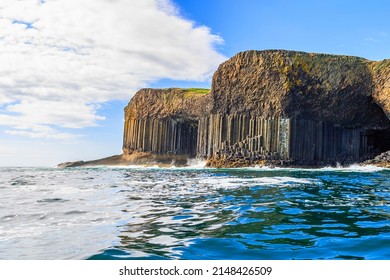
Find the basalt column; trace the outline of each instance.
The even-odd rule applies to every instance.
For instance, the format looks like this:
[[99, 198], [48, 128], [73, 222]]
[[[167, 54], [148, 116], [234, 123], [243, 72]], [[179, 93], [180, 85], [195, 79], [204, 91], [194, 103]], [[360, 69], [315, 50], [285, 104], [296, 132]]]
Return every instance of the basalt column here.
[[288, 160], [299, 165], [325, 165], [339, 162], [343, 164], [357, 162], [370, 158], [389, 148], [390, 114], [390, 60], [375, 62], [356, 57], [308, 53], [279, 50], [241, 52], [220, 65], [214, 74], [211, 92], [213, 105], [210, 116], [201, 119], [198, 140], [198, 153], [204, 157], [222, 159], [218, 164], [225, 162], [245, 163], [253, 158], [262, 160], [275, 159]]
[[285, 118], [279, 117], [265, 119], [257, 116], [241, 115], [236, 114], [230, 115], [213, 114], [208, 117], [201, 118], [199, 123], [197, 155], [204, 158], [223, 158], [232, 160], [243, 158], [250, 160], [287, 160], [300, 165], [322, 165], [339, 163], [344, 164], [363, 161], [390, 148], [390, 132], [382, 129], [373, 130], [360, 127], [344, 127], [327, 122], [309, 120], [300, 118]]
[[208, 115], [210, 103], [209, 90], [192, 88], [188, 89], [172, 88], [165, 89], [142, 89], [138, 91], [125, 108], [125, 123], [124, 128], [123, 151], [124, 155], [136, 152], [147, 152], [152, 154], [167, 155], [182, 155], [182, 158], [196, 156], [198, 121], [198, 117]]
[[258, 116], [242, 115], [235, 114], [233, 115], [211, 114], [210, 116], [201, 118], [199, 122], [198, 135], [198, 143], [197, 152], [198, 156], [208, 158], [210, 157], [221, 156], [245, 157], [253, 159], [267, 159], [271, 158], [280, 159], [289, 159], [290, 120], [279, 117], [265, 119]]
[[183, 122], [179, 120], [167, 119], [137, 118], [127, 118], [125, 124], [123, 147], [124, 152], [130, 153], [134, 151], [143, 152], [150, 152], [158, 154], [183, 154], [191, 156], [196, 156], [197, 126], [197, 122]]
[[143, 151], [158, 154], [178, 154], [205, 158], [219, 166], [248, 166], [252, 164], [311, 165], [345, 164], [362, 161], [390, 149], [390, 94], [390, 60], [375, 62], [356, 57], [298, 52], [282, 50], [266, 50], [241, 52], [221, 64], [213, 76], [211, 89], [181, 89], [177, 88], [159, 89], [140, 89], [125, 108], [125, 128], [123, 150], [124, 154], [136, 151]]
[[291, 119], [290, 148], [290, 154], [291, 158], [301, 164], [318, 165], [322, 165], [339, 163], [344, 164], [362, 161], [382, 152], [390, 148], [390, 134], [388, 130], [379, 129], [373, 130], [360, 127], [344, 127], [330, 123], [297, 118]]

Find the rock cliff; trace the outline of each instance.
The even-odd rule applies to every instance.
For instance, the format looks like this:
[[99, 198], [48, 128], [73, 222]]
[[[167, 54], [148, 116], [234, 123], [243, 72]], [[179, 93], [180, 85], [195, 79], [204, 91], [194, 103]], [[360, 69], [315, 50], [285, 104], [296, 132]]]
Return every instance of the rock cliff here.
[[123, 153], [126, 157], [132, 155], [137, 152], [157, 154], [166, 161], [173, 161], [183, 163], [183, 155], [187, 155], [191, 157], [196, 157], [196, 147], [198, 120], [201, 116], [208, 115], [212, 105], [208, 89], [188, 89], [171, 88], [167, 89], [142, 89], [134, 96], [125, 109], [125, 119]]
[[389, 123], [379, 107], [375, 103], [372, 97], [372, 91], [373, 83], [376, 87], [375, 95], [378, 103], [383, 106], [389, 106], [389, 74], [386, 78], [382, 73], [390, 71], [389, 62], [376, 63], [357, 57], [306, 53], [302, 52], [270, 50], [268, 51], [250, 51], [239, 53], [227, 61], [221, 64], [213, 76], [212, 89], [213, 106], [212, 113], [227, 114], [249, 114], [268, 118], [280, 115], [287, 117], [298, 117], [337, 124], [344, 126], [381, 127], [388, 127]]
[[206, 89], [191, 88], [187, 89], [176, 88], [160, 89], [154, 89], [148, 88], [146, 89], [142, 89], [137, 92], [125, 108], [125, 118], [143, 118], [166, 119], [166, 118], [188, 120], [196, 120], [201, 116], [208, 115], [212, 105], [211, 101], [210, 90]]
[[249, 51], [240, 53], [220, 65], [213, 77], [211, 94], [213, 101], [212, 113], [199, 121], [198, 154], [211, 159], [211, 166], [234, 166], [242, 164], [269, 162], [291, 161], [299, 165], [322, 165], [340, 163], [345, 164], [364, 160], [390, 148], [390, 123], [385, 113], [389, 114], [389, 61], [375, 62], [358, 57], [318, 54], [279, 50]]
[[126, 120], [124, 138], [124, 154], [131, 154], [135, 151], [164, 155], [186, 155], [207, 158], [210, 166], [243, 166], [268, 163], [276, 164], [321, 165], [340, 163], [344, 164], [367, 160], [390, 148], [390, 103], [389, 94], [390, 61], [375, 62], [356, 57], [309, 53], [279, 50], [267, 51], [248, 51], [239, 53], [219, 66], [213, 77], [210, 95], [200, 90], [169, 89], [161, 90], [145, 89], [138, 92], [125, 109]]
[[[357, 57], [278, 50], [241, 52], [221, 64], [213, 76], [211, 90], [170, 88], [166, 89], [141, 89], [131, 100], [125, 110], [123, 154], [120, 158], [109, 158], [109, 162], [145, 163], [185, 164], [187, 157], [197, 157], [208, 159], [208, 166], [223, 167], [248, 166], [258, 164], [266, 164], [320, 166], [339, 163], [368, 162], [386, 161], [388, 157], [385, 152], [390, 149], [390, 59], [377, 62]], [[97, 164], [107, 161], [103, 160], [92, 163]]]

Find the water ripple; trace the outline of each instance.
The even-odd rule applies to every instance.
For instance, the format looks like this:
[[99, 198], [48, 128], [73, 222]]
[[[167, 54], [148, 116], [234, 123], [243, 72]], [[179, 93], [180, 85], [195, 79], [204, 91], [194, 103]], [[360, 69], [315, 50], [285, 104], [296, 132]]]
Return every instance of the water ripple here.
[[390, 237], [390, 171], [381, 169], [368, 171], [364, 169], [358, 171], [334, 169], [311, 170], [255, 169], [228, 170], [154, 169], [95, 168], [73, 169], [0, 168], [0, 259], [232, 259], [390, 259], [388, 241]]

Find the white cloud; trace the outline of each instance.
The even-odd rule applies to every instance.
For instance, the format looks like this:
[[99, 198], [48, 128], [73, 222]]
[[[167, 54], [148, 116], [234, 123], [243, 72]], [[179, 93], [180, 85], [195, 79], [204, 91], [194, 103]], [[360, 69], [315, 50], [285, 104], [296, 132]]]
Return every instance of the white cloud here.
[[[89, 105], [76, 102], [67, 102], [64, 100], [60, 101], [42, 100], [35, 100], [31, 101], [22, 101], [19, 103], [7, 106], [6, 111], [25, 118], [24, 124], [28, 124], [32, 127], [36, 124], [48, 125], [55, 124], [55, 125], [67, 128], [80, 128], [94, 125], [95, 121], [104, 119], [104, 117], [96, 115], [95, 110], [96, 105]], [[13, 116], [0, 116], [0, 124], [6, 124], [8, 118]], [[18, 123], [20, 124], [12, 124], [19, 127], [23, 124]]]
[[222, 39], [214, 34], [205, 26], [198, 26], [180, 16], [176, 7], [168, 0], [82, 0], [49, 0], [45, 2], [36, 0], [2, 0], [0, 4], [0, 125], [13, 127], [7, 130], [8, 134], [32, 137], [59, 138], [69, 138], [71, 134], [58, 132], [59, 128], [81, 128], [94, 125], [105, 117], [97, 115], [98, 104], [115, 99], [128, 99], [138, 89], [145, 86], [150, 82], [163, 78], [182, 80], [204, 81], [210, 78], [212, 73], [225, 58], [215, 50], [216, 44], [222, 43]]
[[41, 131], [34, 131], [36, 130], [31, 131], [21, 130], [5, 130], [4, 132], [9, 135], [15, 135], [25, 137], [35, 138], [56, 139], [64, 140], [65, 139], [72, 139], [76, 137], [75, 135], [68, 133], [58, 133], [57, 131], [48, 129], [45, 129]]

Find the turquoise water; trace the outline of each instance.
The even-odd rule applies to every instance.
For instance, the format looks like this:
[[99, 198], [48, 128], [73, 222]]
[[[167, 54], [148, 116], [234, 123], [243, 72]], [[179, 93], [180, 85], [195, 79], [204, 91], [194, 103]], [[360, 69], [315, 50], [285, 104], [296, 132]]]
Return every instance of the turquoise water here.
[[0, 259], [285, 259], [390, 259], [390, 170], [371, 167], [351, 167], [346, 169], [330, 168], [316, 170], [282, 169], [255, 169], [223, 170], [196, 168], [176, 169], [142, 168], [85, 168], [65, 169], [39, 168], [0, 168]]

